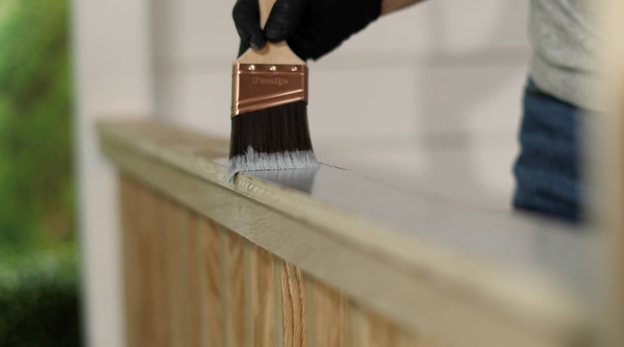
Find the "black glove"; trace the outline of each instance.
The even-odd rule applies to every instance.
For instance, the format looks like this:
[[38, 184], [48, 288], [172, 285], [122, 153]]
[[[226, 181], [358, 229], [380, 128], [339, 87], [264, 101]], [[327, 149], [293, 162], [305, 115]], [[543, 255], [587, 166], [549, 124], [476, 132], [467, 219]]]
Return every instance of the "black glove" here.
[[237, 0], [233, 13], [234, 21], [241, 40], [239, 55], [243, 54], [249, 47], [256, 49], [262, 48], [265, 41], [278, 42], [286, 40], [291, 49], [303, 60], [311, 59], [317, 59], [334, 49], [353, 34], [361, 30], [380, 16], [382, 0], [277, 0], [274, 6], [263, 31], [259, 25], [259, 15], [258, 0]]

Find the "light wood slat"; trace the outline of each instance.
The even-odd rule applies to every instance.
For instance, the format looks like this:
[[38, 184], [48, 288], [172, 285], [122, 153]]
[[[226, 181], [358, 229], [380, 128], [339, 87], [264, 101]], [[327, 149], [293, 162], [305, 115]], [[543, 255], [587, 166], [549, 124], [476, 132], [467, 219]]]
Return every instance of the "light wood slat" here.
[[283, 347], [284, 345], [283, 323], [282, 314], [282, 260], [273, 254], [271, 258], [272, 268], [272, 277], [273, 301], [272, 305], [274, 308], [274, 322], [273, 326], [274, 336], [274, 347]]
[[315, 326], [316, 332], [316, 342], [318, 346], [339, 347], [351, 346], [351, 336], [350, 305], [349, 300], [345, 295], [322, 283], [316, 280], [315, 287], [315, 310], [316, 322]]
[[122, 220], [123, 225], [122, 230], [124, 278], [125, 298], [126, 336], [128, 347], [138, 346], [139, 342], [138, 329], [139, 320], [138, 316], [139, 310], [139, 277], [138, 258], [136, 234], [137, 227], [136, 210], [137, 206], [138, 188], [133, 180], [123, 175], [120, 177]]
[[305, 277], [302, 270], [289, 263], [282, 261], [281, 266], [281, 294], [282, 300], [281, 311], [283, 342], [283, 346], [287, 346], [300, 347], [307, 346], [306, 311]]
[[156, 345], [156, 332], [154, 308], [155, 304], [153, 285], [154, 272], [153, 269], [153, 237], [154, 225], [151, 218], [153, 202], [153, 198], [151, 192], [143, 188], [139, 189], [138, 200], [138, 215], [139, 223], [137, 231], [138, 237], [139, 274], [140, 288], [139, 301], [140, 299], [139, 328], [140, 337], [139, 340], [139, 346]]
[[154, 330], [155, 346], [169, 347], [169, 326], [167, 321], [169, 314], [167, 302], [167, 288], [168, 274], [166, 264], [166, 260], [165, 243], [167, 230], [166, 229], [164, 212], [166, 202], [164, 197], [152, 191], [150, 197], [152, 200], [152, 208], [151, 212], [148, 216], [151, 222], [152, 228], [152, 234], [150, 238], [152, 249], [151, 247], [152, 262], [150, 266], [152, 270], [152, 282], [150, 286], [154, 294]]
[[179, 225], [178, 234], [180, 245], [180, 259], [181, 287], [182, 322], [183, 342], [184, 346], [194, 347], [191, 343], [191, 328], [190, 324], [191, 316], [191, 307], [193, 304], [189, 297], [190, 287], [190, 266], [189, 255], [190, 251], [188, 246], [190, 241], [188, 241], [193, 225], [193, 215], [189, 210], [183, 207], [178, 207], [177, 213], [179, 216]]
[[255, 338], [254, 323], [254, 314], [253, 295], [256, 288], [253, 288], [252, 273], [252, 243], [245, 238], [243, 242], [244, 260], [244, 285], [245, 307], [245, 324], [246, 336], [245, 347], [253, 347]]
[[262, 248], [254, 244], [250, 245], [250, 255], [251, 275], [250, 282], [252, 302], [253, 347], [273, 347], [275, 343], [274, 334], [275, 315], [274, 310], [273, 270], [272, 255]]
[[165, 214], [165, 224], [168, 231], [167, 236], [167, 254], [166, 254], [170, 277], [168, 284], [169, 304], [169, 313], [170, 311], [169, 323], [171, 334], [171, 338], [170, 342], [172, 347], [181, 347], [185, 346], [184, 326], [183, 291], [183, 275], [182, 252], [183, 245], [180, 233], [180, 223], [181, 225], [179, 210], [175, 203], [171, 202], [167, 204]]
[[201, 230], [198, 215], [187, 210], [185, 214], [187, 222], [186, 233], [187, 264], [188, 276], [187, 288], [188, 308], [188, 312], [189, 346], [200, 346], [201, 340], [201, 330], [204, 326], [201, 320], [200, 289], [200, 263], [202, 258], [199, 234]]
[[360, 309], [358, 314], [359, 316], [359, 339], [361, 347], [401, 347], [401, 338], [399, 328], [392, 322], [377, 314], [365, 309]]
[[162, 328], [165, 332], [164, 345], [170, 347], [180, 346], [176, 343], [176, 325], [178, 323], [173, 321], [175, 308], [172, 303], [172, 291], [173, 287], [171, 283], [175, 276], [174, 262], [172, 258], [172, 249], [171, 240], [176, 236], [175, 217], [172, 213], [174, 206], [172, 201], [162, 196], [161, 206], [159, 212], [162, 217], [161, 224], [162, 222], [161, 244], [159, 257], [160, 257], [162, 269], [162, 276], [160, 284], [162, 291], [163, 319], [162, 324]]
[[210, 347], [222, 347], [223, 343], [223, 322], [221, 304], [222, 295], [221, 290], [220, 267], [221, 261], [219, 251], [219, 226], [213, 221], [206, 218], [202, 218], [200, 224], [200, 242], [203, 250], [201, 262], [201, 290], [202, 318], [203, 346]]
[[225, 237], [224, 254], [226, 288], [224, 292], [226, 307], [226, 346], [231, 347], [240, 347], [245, 346], [247, 337], [246, 338], [245, 283], [244, 244], [244, 239], [236, 233], [231, 231], [225, 231]]
[[307, 275], [305, 276], [306, 316], [306, 323], [307, 341], [307, 345], [311, 347], [313, 346], [317, 346], [317, 342], [316, 319], [316, 305], [315, 301], [316, 291], [315, 289], [317, 280], [312, 276]]

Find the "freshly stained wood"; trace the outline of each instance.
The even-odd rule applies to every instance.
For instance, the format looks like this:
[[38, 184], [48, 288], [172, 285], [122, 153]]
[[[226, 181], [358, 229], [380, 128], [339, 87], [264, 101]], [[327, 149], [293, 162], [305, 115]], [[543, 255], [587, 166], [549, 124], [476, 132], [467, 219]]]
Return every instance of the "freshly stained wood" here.
[[202, 307], [203, 346], [210, 347], [221, 347], [223, 344], [223, 314], [221, 304], [222, 297], [221, 286], [221, 276], [220, 271], [221, 262], [219, 250], [219, 226], [214, 221], [204, 218], [201, 221], [200, 233], [202, 252], [203, 257], [201, 261], [202, 280], [201, 293], [200, 291]]
[[[582, 304], [573, 299], [575, 290], [562, 270], [561, 277], [566, 281], [553, 281], [542, 273], [544, 269], [559, 271], [550, 258], [533, 256], [548, 252], [549, 245], [565, 246], [572, 265], [583, 261], [574, 252], [580, 240], [562, 234], [559, 227], [513, 219], [505, 220], [475, 211], [466, 212], [440, 204], [424, 202], [404, 192], [367, 182], [345, 171], [325, 166], [316, 174], [315, 190], [334, 179], [342, 185], [331, 185], [336, 194], [320, 197], [317, 190], [310, 196], [284, 186], [242, 174], [231, 185], [225, 181], [225, 167], [212, 159], [227, 154], [227, 142], [170, 128], [154, 123], [136, 123], [128, 125], [101, 125], [102, 148], [126, 173], [181, 204], [229, 228], [224, 249], [224, 279], [226, 340], [228, 345], [246, 345], [257, 330], [245, 330], [233, 337], [232, 321], [247, 322], [246, 311], [232, 302], [232, 295], [246, 300], [244, 286], [229, 290], [236, 278], [245, 277], [244, 246], [237, 250], [228, 246], [232, 234], [236, 233], [283, 259], [281, 275], [291, 270], [305, 272], [317, 278], [322, 287], [332, 288], [343, 296], [338, 307], [350, 312], [345, 302], [357, 301], [406, 327], [417, 336], [444, 336], [443, 344], [462, 347], [509, 346], [565, 346], [585, 329]], [[296, 339], [296, 330], [285, 331], [291, 319], [288, 311], [283, 310], [274, 316], [281, 320], [283, 332], [274, 336], [277, 345]], [[315, 306], [335, 308], [335, 295], [314, 295]], [[328, 343], [351, 343], [350, 333], [338, 338], [324, 332], [321, 325], [315, 336], [328, 336]], [[242, 270], [229, 265], [236, 252], [242, 252]], [[350, 313], [339, 317], [339, 322], [349, 330], [354, 323]], [[394, 205], [400, 196], [414, 205]], [[358, 202], [339, 201], [339, 196], [356, 197]], [[437, 221], [425, 211], [432, 211], [445, 217]], [[500, 245], [515, 246], [508, 255]], [[394, 212], [381, 205], [382, 199], [387, 206], [399, 207]], [[383, 340], [387, 334], [380, 333], [375, 337]], [[291, 292], [282, 290], [280, 299]], [[532, 246], [532, 237], [541, 241]], [[315, 323], [320, 320], [315, 311]], [[464, 234], [470, 228], [470, 237]]]
[[225, 279], [226, 283], [224, 292], [226, 308], [226, 338], [227, 346], [234, 347], [246, 346], [246, 338], [247, 329], [246, 325], [245, 275], [244, 252], [244, 241], [242, 237], [234, 232], [230, 231], [225, 231], [225, 243], [224, 247], [225, 253]]

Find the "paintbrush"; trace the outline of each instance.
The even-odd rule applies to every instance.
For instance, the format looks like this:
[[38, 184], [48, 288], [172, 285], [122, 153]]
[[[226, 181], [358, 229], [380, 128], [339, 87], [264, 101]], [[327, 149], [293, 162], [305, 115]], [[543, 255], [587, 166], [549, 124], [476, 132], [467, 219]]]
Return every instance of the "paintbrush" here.
[[[249, 49], [233, 63], [232, 125], [228, 174], [228, 181], [239, 171], [295, 169], [316, 168], [318, 163], [314, 154], [310, 138], [307, 116], [308, 88], [308, 69], [305, 62], [298, 57], [288, 46], [286, 42], [275, 43], [267, 42], [261, 50]], [[261, 27], [265, 25], [275, 0], [259, 0], [260, 19]]]

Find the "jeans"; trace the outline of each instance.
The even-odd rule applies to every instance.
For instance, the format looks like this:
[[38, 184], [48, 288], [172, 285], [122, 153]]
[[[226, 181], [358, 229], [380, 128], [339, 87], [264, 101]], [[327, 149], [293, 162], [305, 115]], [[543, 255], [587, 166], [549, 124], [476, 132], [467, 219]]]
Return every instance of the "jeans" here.
[[581, 110], [574, 105], [555, 98], [541, 91], [530, 79], [526, 86], [523, 105], [524, 113], [519, 137], [521, 149], [513, 170], [516, 180], [516, 188], [512, 204], [516, 209], [539, 213], [571, 221], [578, 222], [582, 218], [581, 197], [581, 185], [579, 177], [580, 135], [579, 123], [583, 114]]

